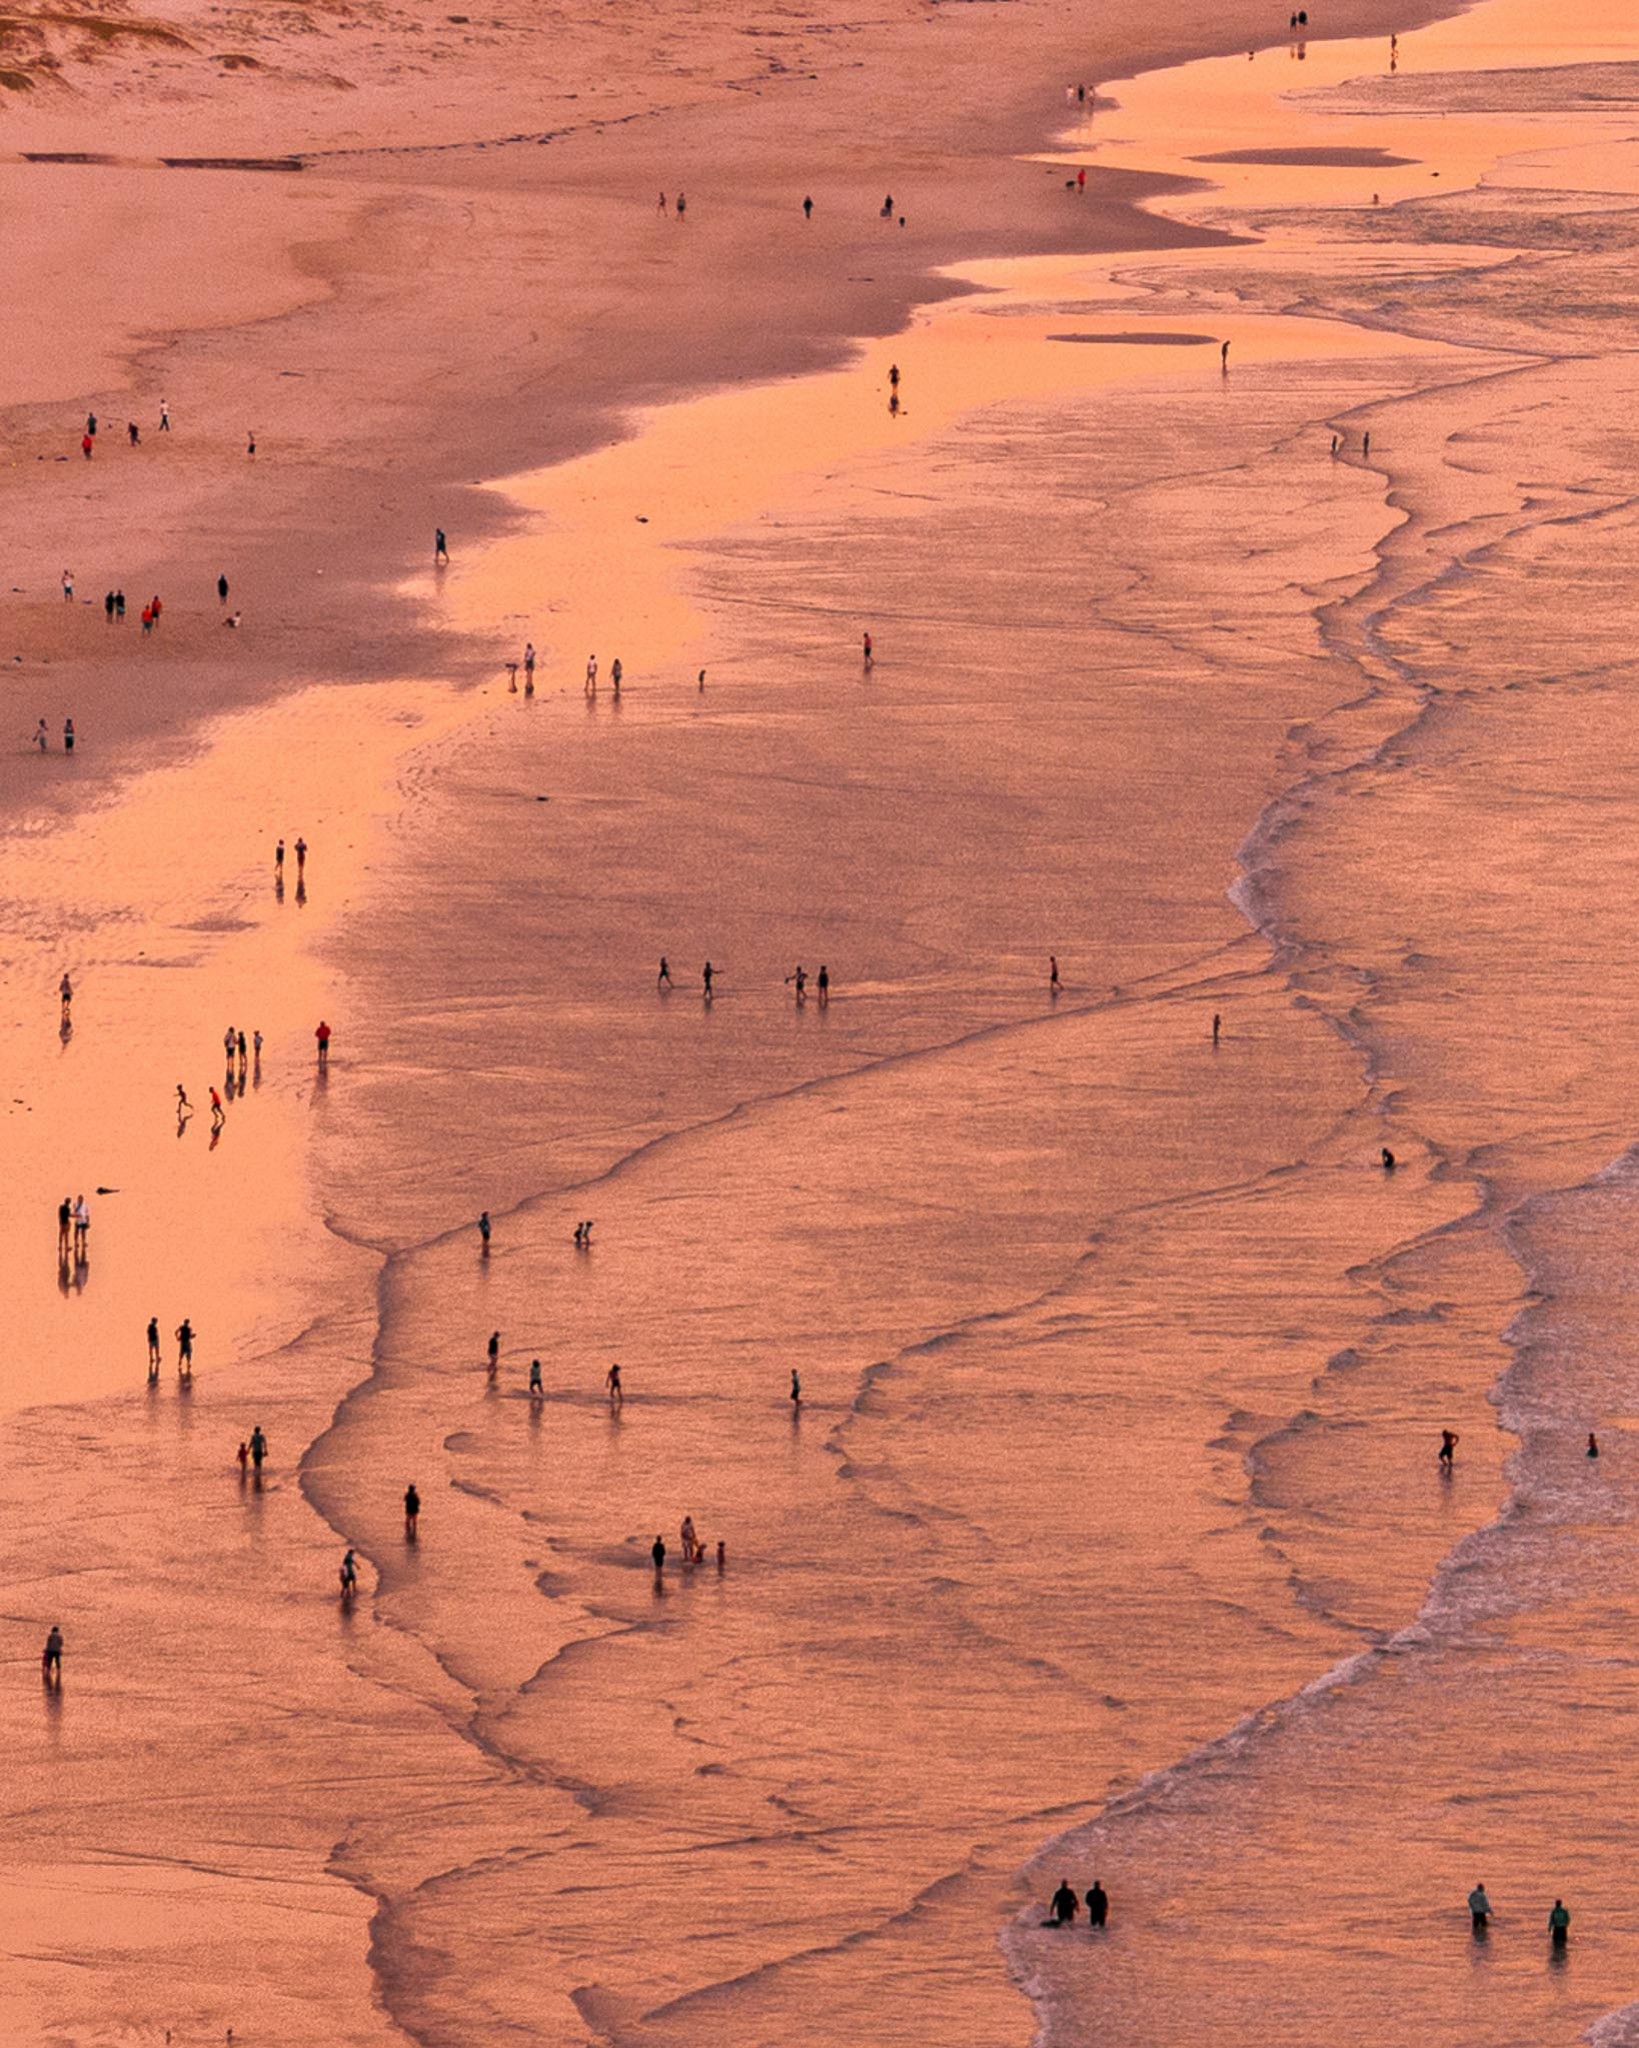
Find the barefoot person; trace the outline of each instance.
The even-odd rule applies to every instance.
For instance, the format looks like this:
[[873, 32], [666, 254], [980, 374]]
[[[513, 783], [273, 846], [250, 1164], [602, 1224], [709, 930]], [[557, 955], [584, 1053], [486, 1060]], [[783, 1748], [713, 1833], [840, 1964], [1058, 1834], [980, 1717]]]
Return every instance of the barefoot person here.
[[406, 1540], [415, 1541], [418, 1535], [418, 1520], [421, 1503], [417, 1488], [413, 1482], [406, 1489], [403, 1500]]

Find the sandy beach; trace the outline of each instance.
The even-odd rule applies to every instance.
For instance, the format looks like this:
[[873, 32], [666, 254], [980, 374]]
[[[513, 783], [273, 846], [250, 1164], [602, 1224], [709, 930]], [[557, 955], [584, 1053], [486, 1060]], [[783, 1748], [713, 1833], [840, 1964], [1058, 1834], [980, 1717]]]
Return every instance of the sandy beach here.
[[[356, 8], [34, 18], [9, 32], [4, 185], [29, 228], [3, 331], [14, 745], [0, 752], [8, 867], [3, 1231], [16, 1280], [0, 1453], [11, 1781], [4, 2039], [724, 2044], [1266, 2041], [1627, 2039], [1639, 1954], [1622, 1896], [1631, 1546], [1627, 972], [1626, 418], [1639, 53], [1614, 10], [1567, 29], [1539, 0], [1493, 0], [1448, 23], [1356, 4], [1305, 43], [1244, 7], [1095, 23], [1031, 1], [722, 19], [621, 9], [510, 20]], [[1107, 1942], [1037, 1924], [1062, 1874], [1116, 1898]], [[1593, 1926], [1564, 1973], [1525, 1934], [1561, 1890]], [[1489, 1950], [1460, 1955], [1477, 1863], [1508, 1902]], [[54, 1259], [56, 1202], [88, 1193], [90, 1256]], [[265, 1034], [255, 1069], [222, 1071], [226, 1027]], [[50, 1622], [69, 1642], [60, 1689], [34, 1676]], [[272, 1454], [253, 1479], [233, 1456], [257, 1426]], [[170, 1332], [199, 1330], [191, 1383]]]

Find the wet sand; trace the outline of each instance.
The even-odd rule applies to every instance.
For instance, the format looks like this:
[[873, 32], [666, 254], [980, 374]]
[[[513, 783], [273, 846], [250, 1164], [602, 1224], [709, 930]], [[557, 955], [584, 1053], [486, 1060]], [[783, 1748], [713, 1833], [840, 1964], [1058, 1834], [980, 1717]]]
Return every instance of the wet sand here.
[[[47, 1359], [0, 1443], [13, 1585], [14, 1890], [29, 1900], [11, 2027], [426, 2040], [1026, 2040], [1034, 1994], [1051, 2038], [1177, 2039], [1188, 2013], [1297, 2040], [1358, 2022], [1464, 2038], [1413, 1949], [1362, 1965], [1351, 1930], [1411, 1918], [1395, 1871], [1407, 1793], [1447, 1781], [1483, 1690], [1463, 1626], [1486, 1621], [1484, 1684], [1564, 1748], [1568, 1637], [1521, 1593], [1564, 1561], [1505, 1553], [1529, 1486], [1569, 1485], [1561, 1411], [1531, 1373], [1590, 1303], [1511, 1324], [1523, 1287], [1565, 1264], [1549, 1191], [1620, 1236], [1622, 1179], [1581, 1183], [1621, 1149], [1622, 1067], [1560, 1026], [1569, 964], [1518, 920], [1551, 851], [1571, 924], [1626, 782], [1617, 693], [1622, 505], [1583, 464], [1521, 506], [1521, 449], [1581, 452], [1612, 365], [1544, 360], [1588, 324], [1569, 282], [1534, 301], [1502, 281], [1523, 209], [1303, 216], [1314, 195], [1246, 160], [1178, 234], [1104, 212], [1080, 241], [1195, 243], [1176, 256], [964, 262], [909, 328], [813, 375], [668, 406], [610, 343], [625, 442], [465, 496], [456, 563], [372, 591], [429, 520], [436, 448], [354, 555], [330, 542], [383, 480], [356, 475], [295, 544], [343, 583], [224, 677], [212, 598], [182, 606], [169, 694], [123, 712], [141, 770], [66, 833], [84, 785], [37, 786], [12, 854], [23, 1156], [6, 1232], [41, 1249], [18, 1293], [25, 1348]], [[1113, 149], [1161, 167], [1252, 111], [1179, 73], [1120, 92]], [[1569, 575], [1584, 603], [1584, 680], [1574, 753], [1524, 676], [1541, 578]], [[231, 1102], [221, 1144], [168, 1120], [176, 1049], [209, 1076], [229, 1017], [269, 1029], [263, 1087]], [[1036, 1933], [1045, 1872], [1097, 1858], [1120, 1903], [1108, 1957]], [[856, 299], [815, 284], [791, 328], [867, 334], [917, 291], [934, 236]], [[140, 1326], [156, 1293], [210, 1334], [192, 1395], [140, 1390]], [[56, 1284], [41, 1189], [106, 1181], [87, 1274]], [[1588, 1818], [1574, 1801], [1528, 1839], [1463, 1835], [1512, 1898]], [[1255, 2005], [1232, 1929], [1247, 1892], [1303, 1981]], [[1470, 685], [1484, 642], [1451, 551], [1509, 597], [1483, 707]], [[1536, 145], [1585, 174], [1609, 155], [1548, 86]], [[752, 360], [704, 264], [694, 307], [720, 297], [687, 383]], [[1478, 923], [1462, 842], [1506, 842], [1516, 883]], [[591, 382], [528, 447], [532, 462], [608, 430]], [[29, 1666], [45, 1619], [69, 1630], [69, 1680], [42, 1717]], [[314, 842], [306, 903], [274, 897], [267, 853], [278, 831]], [[1611, 1944], [1575, 1984], [1579, 2019], [1621, 2003], [1629, 1957]], [[336, 448], [275, 481], [244, 529], [306, 503]], [[1377, 1644], [1330, 1724], [1304, 1716], [1315, 1679]], [[1487, 170], [1496, 124], [1442, 123], [1442, 164]], [[1509, 1971], [1505, 2013], [1564, 2011], [1564, 1982]], [[259, 1420], [275, 1446], [263, 1483], [238, 1482], [231, 1446]], [[674, 1531], [685, 1509], [729, 1564], [681, 1570]], [[1231, 344], [1230, 367], [1134, 336], [1199, 330]], [[1395, 1827], [1339, 1804], [1366, 1759]], [[1459, 1477], [1431, 1476], [1433, 1422], [1463, 1427]], [[543, 652], [533, 699], [497, 670], [528, 636]], [[1497, 1089], [1519, 1002], [1538, 1058]], [[352, 1610], [330, 1594], [344, 1540], [367, 1560]], [[1557, 236], [1558, 279], [1599, 276], [1600, 251]], [[1533, 1455], [1505, 1478], [1485, 1396]], [[80, 982], [72, 1040], [54, 1038], [61, 959]], [[404, 1544], [397, 1496], [414, 1477], [427, 1501], [420, 1542]], [[1621, 953], [1616, 887], [1581, 953]], [[792, 1000], [797, 961], [834, 975], [831, 1003]], [[1350, 1895], [1314, 1859], [1351, 1827]], [[330, 684], [273, 702], [318, 645]], [[327, 1084], [312, 1070], [313, 1015], [338, 1024]], [[202, 729], [183, 721], [228, 693], [257, 707]], [[1545, 791], [1599, 792], [1571, 833]], [[176, 857], [186, 847], [222, 846], [206, 887]], [[1268, 242], [1224, 256], [1256, 201]], [[617, 1416], [600, 1389], [615, 1357], [630, 1393]], [[1058, 205], [1059, 163], [1018, 167]], [[1578, 1886], [1621, 1889], [1596, 1856]]]

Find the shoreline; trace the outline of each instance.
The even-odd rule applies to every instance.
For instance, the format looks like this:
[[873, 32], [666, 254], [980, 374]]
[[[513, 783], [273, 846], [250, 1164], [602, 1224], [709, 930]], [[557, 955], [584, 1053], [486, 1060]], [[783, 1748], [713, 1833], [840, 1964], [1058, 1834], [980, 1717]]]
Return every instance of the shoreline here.
[[[472, 680], [476, 680], [479, 659], [477, 650], [472, 647], [472, 635], [464, 634], [459, 628], [451, 635], [457, 646], [465, 650], [473, 665], [473, 673]], [[522, 530], [517, 514], [508, 509], [504, 509], [497, 515], [498, 523], [497, 530]], [[425, 666], [418, 669], [412, 666], [406, 669], [406, 673], [430, 674], [439, 663], [434, 650], [429, 650], [425, 658]], [[308, 1489], [308, 1475], [306, 1469], [307, 1457], [315, 1450], [323, 1439], [315, 1439], [303, 1461], [302, 1490], [305, 1495]], [[853, 345], [852, 341], [839, 338], [834, 345], [835, 351], [838, 356], [846, 355]], [[370, 1382], [367, 1380], [351, 1390], [351, 1393], [343, 1397], [342, 1406], [355, 1394], [368, 1388]], [[372, 1604], [372, 1622], [376, 1624], [374, 1632], [379, 1636], [387, 1631], [391, 1624], [377, 1623]], [[460, 1708], [459, 1703], [452, 1703], [449, 1710], [453, 1718], [458, 1715]], [[266, 686], [270, 689], [275, 689], [281, 686], [274, 680], [270, 680]], [[296, 648], [294, 640], [287, 652], [295, 652]], [[918, 304], [932, 303], [932, 300], [921, 300]], [[270, 663], [270, 677], [272, 669], [278, 664]], [[599, 445], [608, 446], [608, 441]], [[463, 558], [463, 572], [466, 565]]]

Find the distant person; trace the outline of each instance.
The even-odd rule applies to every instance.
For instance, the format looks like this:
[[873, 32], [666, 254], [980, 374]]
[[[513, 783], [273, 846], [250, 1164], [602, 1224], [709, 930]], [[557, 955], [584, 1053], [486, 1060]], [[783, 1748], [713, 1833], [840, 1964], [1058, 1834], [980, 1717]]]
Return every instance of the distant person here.
[[811, 219], [814, 206], [812, 196], [805, 196], [801, 206], [806, 219]]
[[683, 192], [679, 191], [675, 201], [675, 216], [678, 220], [682, 219], [686, 211], [686, 198]]
[[1561, 1898], [1556, 1899], [1548, 1917], [1548, 1923], [1553, 1949], [1562, 1950], [1567, 1946], [1569, 1925], [1571, 1917]]
[[586, 667], [584, 688], [585, 694], [592, 695], [596, 693], [598, 669], [597, 657], [595, 653], [589, 654]]
[[45, 717], [40, 717], [33, 738], [38, 750], [43, 754], [49, 750], [49, 733]]
[[212, 1126], [213, 1131], [221, 1131], [225, 1121], [225, 1112], [221, 1098], [216, 1088], [212, 1086], [209, 1091]]
[[162, 399], [160, 407], [159, 431], [166, 433], [171, 431], [168, 403]]
[[488, 1341], [487, 1352], [487, 1371], [489, 1379], [494, 1380], [498, 1373], [500, 1350], [500, 1334], [498, 1330], [492, 1332]]
[[183, 1121], [192, 1114], [192, 1106], [186, 1094], [183, 1084], [176, 1084], [177, 1110], [179, 1128]]
[[624, 672], [620, 657], [615, 657], [611, 665], [610, 678], [614, 694], [619, 695]]
[[1369, 458], [1371, 437], [1369, 429], [1363, 433], [1362, 450], [1363, 458]]
[[88, 1257], [88, 1237], [90, 1225], [90, 1212], [84, 1193], [77, 1195], [74, 1206], [74, 1251], [76, 1259], [83, 1261]]
[[357, 1575], [355, 1553], [350, 1547], [345, 1553], [339, 1569], [339, 1582], [341, 1598], [345, 1601], [351, 1599], [356, 1591], [357, 1585]]
[[242, 1481], [247, 1477], [249, 1454], [249, 1446], [248, 1441], [242, 1440], [237, 1448], [236, 1459], [241, 1472]]
[[150, 1377], [156, 1376], [160, 1360], [160, 1335], [158, 1322], [156, 1316], [149, 1319], [146, 1329], [148, 1361], [151, 1368]]
[[315, 1031], [317, 1049], [318, 1063], [321, 1068], [327, 1067], [332, 1028], [322, 1018]]
[[445, 531], [439, 526], [435, 531], [435, 566], [441, 563], [448, 564], [450, 558]]
[[136, 446], [140, 444], [140, 432], [137, 423], [129, 420], [127, 429], [129, 445]]
[[73, 1210], [71, 1198], [65, 1196], [60, 1203], [58, 1209], [58, 1223], [59, 1227], [58, 1244], [59, 1257], [65, 1261], [70, 1255], [73, 1223]]
[[1047, 1924], [1063, 1927], [1069, 1926], [1078, 1914], [1080, 1903], [1077, 1894], [1066, 1879], [1061, 1879], [1061, 1883], [1054, 1893], [1050, 1902], [1051, 1921]]
[[1214, 1012], [1212, 1020], [1212, 1042], [1215, 1047], [1220, 1043], [1221, 1024], [1221, 1014]]
[[109, 624], [113, 622], [115, 610], [115, 597], [113, 591], [106, 592], [104, 603], [105, 618]]
[[792, 973], [784, 978], [786, 985], [795, 985], [795, 999], [799, 1004], [805, 1002], [807, 977], [805, 968], [799, 963]]
[[702, 972], [703, 992], [705, 998], [709, 1000], [713, 993], [714, 970], [712, 964], [709, 960], [704, 963]]
[[253, 1428], [249, 1443], [252, 1460], [256, 1471], [260, 1472], [268, 1451], [268, 1442], [261, 1428], [259, 1424]]
[[179, 1376], [192, 1377], [193, 1346], [195, 1334], [190, 1319], [185, 1317], [174, 1333], [179, 1344], [178, 1364]]
[[700, 1549], [692, 1516], [686, 1513], [681, 1524], [680, 1539], [684, 1564], [696, 1562]]
[[1090, 1929], [1103, 1928], [1107, 1923], [1110, 1899], [1097, 1878], [1085, 1896]]
[[1050, 973], [1050, 993], [1055, 996], [1060, 993], [1061, 985], [1059, 966], [1055, 955], [1050, 955], [1049, 959]]
[[43, 1678], [48, 1685], [57, 1685], [61, 1682], [64, 1641], [59, 1625], [53, 1624], [50, 1629], [43, 1648], [41, 1661]]
[[1221, 370], [1227, 373], [1227, 366], [1230, 344], [1229, 340], [1224, 340], [1221, 345]]
[[1600, 1451], [1596, 1436], [1591, 1430], [1588, 1435], [1585, 1456], [1590, 1459], [1597, 1459], [1600, 1455]]
[[304, 838], [299, 835], [294, 846], [299, 876], [304, 871], [308, 848]]
[[532, 681], [536, 665], [536, 652], [532, 642], [526, 642], [526, 646], [524, 651], [523, 664], [526, 680]]
[[486, 1255], [489, 1251], [492, 1229], [489, 1211], [481, 1212], [478, 1224], [482, 1250]]
[[889, 377], [890, 387], [896, 391], [901, 381], [901, 373], [897, 363], [890, 364]]
[[605, 1384], [610, 1406], [617, 1408], [623, 1406], [623, 1390], [621, 1376], [621, 1366], [617, 1363], [613, 1363], [607, 1371]]
[[657, 991], [661, 988], [669, 989], [673, 986], [667, 956], [661, 956], [657, 980]]
[[863, 665], [868, 670], [873, 666], [873, 644], [871, 635], [867, 630], [863, 635]]
[[251, 459], [255, 458], [257, 450], [257, 444], [254, 430], [250, 430], [247, 439], [247, 456]]
[[892, 194], [888, 193], [885, 197], [883, 204], [880, 210], [880, 217], [887, 218], [893, 214], [894, 206]]
[[225, 604], [229, 593], [230, 586], [225, 574], [219, 574], [216, 585], [219, 602]]
[[75, 741], [75, 729], [72, 717], [65, 718], [63, 733], [63, 743], [65, 752], [70, 754], [74, 751]]
[[414, 1541], [418, 1533], [418, 1520], [421, 1504], [419, 1493], [413, 1481], [406, 1489], [403, 1499], [406, 1539]]
[[544, 1390], [541, 1361], [537, 1358], [531, 1361], [528, 1382], [528, 1389], [531, 1399], [538, 1401], [544, 1397]]
[[282, 880], [285, 861], [285, 844], [281, 836], [277, 842], [275, 854], [275, 865], [276, 877]]
[[662, 1536], [657, 1533], [651, 1548], [651, 1556], [657, 1577], [663, 1570], [666, 1554], [666, 1548]]
[[802, 1398], [800, 1378], [797, 1370], [792, 1368], [790, 1374], [790, 1401], [794, 1407], [800, 1407]]
[[81, 446], [83, 458], [88, 461], [92, 459], [94, 444], [93, 436], [87, 431], [82, 437]]
[[1390, 1148], [1386, 1147], [1381, 1148], [1380, 1156], [1383, 1169], [1387, 1172], [1394, 1172], [1397, 1163], [1395, 1155]]
[[1448, 1429], [1442, 1429], [1441, 1434], [1442, 1441], [1438, 1456], [1439, 1465], [1448, 1471], [1452, 1468], [1454, 1460], [1454, 1451], [1459, 1439], [1458, 1434]]
[[718, 1539], [716, 1545], [716, 1563], [717, 1569], [721, 1574], [726, 1568], [726, 1542], [722, 1539]]
[[1468, 1896], [1468, 1905], [1471, 1915], [1473, 1933], [1479, 1935], [1486, 1933], [1492, 1908], [1483, 1882], [1476, 1885]]
[[61, 1015], [65, 1021], [69, 1016], [73, 998], [73, 989], [70, 975], [66, 970], [60, 979], [59, 988]]
[[827, 1006], [829, 1000], [830, 986], [830, 980], [827, 967], [823, 962], [819, 968], [816, 981], [817, 997], [821, 1007]]

